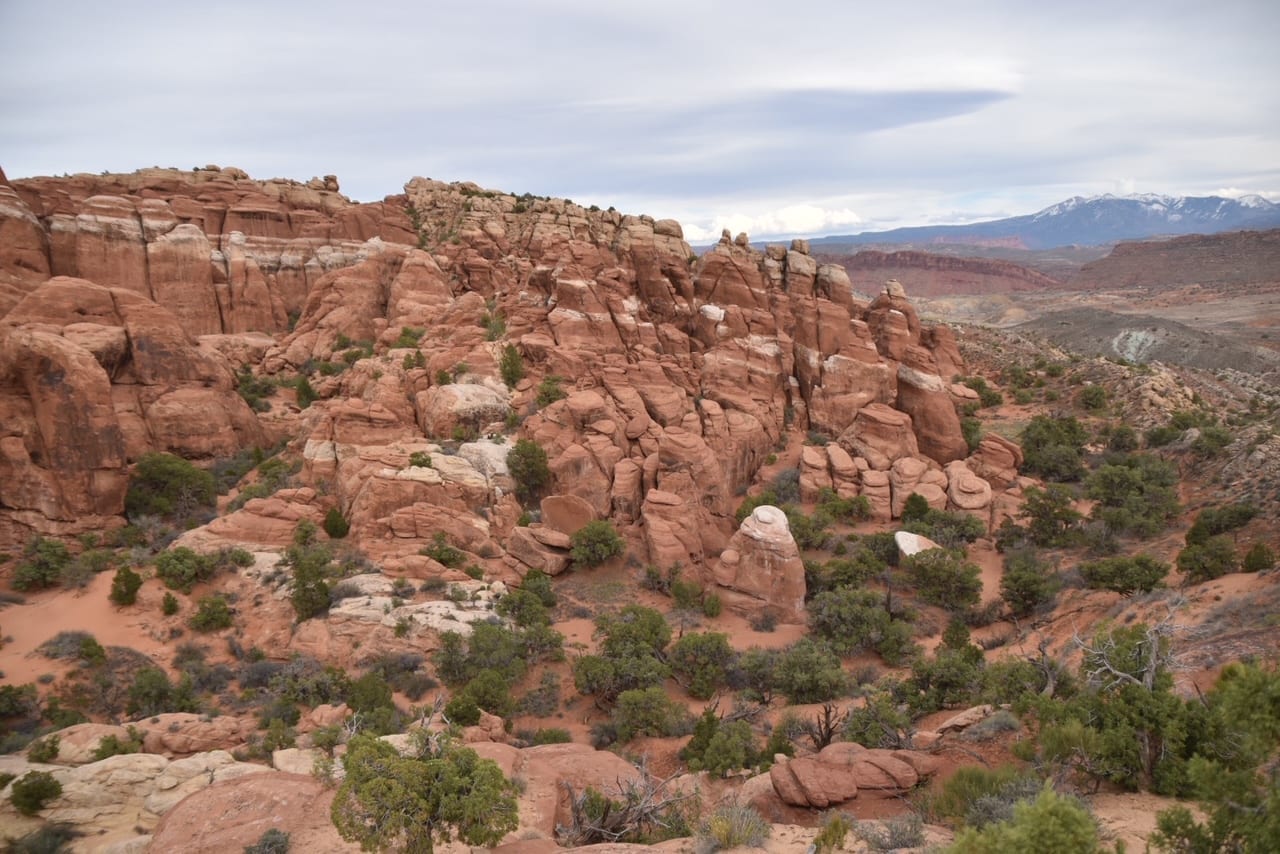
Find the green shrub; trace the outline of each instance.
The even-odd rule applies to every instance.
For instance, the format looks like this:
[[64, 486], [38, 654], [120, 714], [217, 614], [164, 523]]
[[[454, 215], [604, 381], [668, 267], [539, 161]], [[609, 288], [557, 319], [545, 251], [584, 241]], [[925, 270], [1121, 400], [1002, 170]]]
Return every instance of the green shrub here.
[[226, 599], [221, 594], [203, 597], [198, 601], [196, 612], [190, 617], [189, 624], [192, 629], [201, 632], [209, 632], [229, 628], [232, 624], [232, 614]]
[[1024, 453], [1024, 468], [1028, 473], [1040, 476], [1051, 481], [1078, 481], [1084, 475], [1083, 456], [1083, 447], [1088, 438], [1088, 432], [1074, 417], [1056, 418], [1045, 416], [1036, 416], [1023, 430], [1020, 440]]
[[1176, 561], [1178, 569], [1186, 575], [1186, 580], [1190, 583], [1198, 583], [1218, 578], [1224, 575], [1237, 571], [1239, 564], [1233, 545], [1227, 537], [1220, 535], [1210, 538], [1199, 544], [1186, 546], [1178, 555]]
[[432, 459], [430, 454], [424, 451], [415, 451], [410, 454], [409, 459], [409, 465], [413, 467], [418, 467], [429, 468], [433, 467]]
[[700, 850], [711, 852], [738, 847], [759, 848], [770, 835], [771, 825], [756, 809], [746, 804], [731, 803], [721, 805], [700, 824], [699, 832]]
[[91, 761], [95, 762], [117, 755], [133, 754], [141, 752], [143, 745], [143, 736], [135, 726], [128, 726], [126, 738], [122, 740], [114, 734], [103, 736], [91, 756]]
[[34, 816], [44, 809], [48, 802], [62, 796], [62, 785], [48, 772], [30, 771], [11, 784], [10, 799], [15, 808], [23, 815]]
[[66, 545], [59, 541], [37, 536], [28, 542], [14, 571], [12, 585], [16, 590], [23, 591], [50, 587], [57, 583], [63, 571], [70, 563], [72, 559]]
[[986, 526], [980, 519], [967, 513], [946, 511], [930, 508], [926, 505], [925, 509], [916, 517], [910, 520], [904, 519], [904, 529], [927, 537], [947, 548], [955, 548], [975, 541], [986, 533]]
[[697, 699], [708, 699], [726, 682], [729, 670], [737, 657], [729, 643], [728, 635], [721, 633], [690, 633], [680, 638], [670, 649], [667, 659], [673, 671], [680, 679], [691, 696]]
[[519, 352], [513, 344], [507, 344], [503, 348], [499, 363], [499, 372], [504, 383], [510, 388], [514, 388], [525, 375], [525, 369], [522, 357]]
[[155, 563], [157, 576], [170, 588], [189, 594], [196, 584], [208, 580], [213, 577], [216, 567], [216, 561], [209, 556], [200, 554], [185, 546], [180, 546], [157, 556]]
[[294, 384], [296, 401], [300, 409], [306, 409], [320, 397], [306, 376], [299, 376]]
[[1259, 510], [1256, 505], [1249, 503], [1234, 503], [1216, 507], [1207, 508], [1200, 512], [1185, 537], [1186, 545], [1201, 545], [1214, 536], [1242, 528], [1258, 515]]
[[264, 832], [256, 843], [244, 848], [244, 854], [287, 854], [290, 850], [290, 834], [277, 828], [270, 828]]
[[179, 601], [172, 593], [166, 592], [162, 600], [162, 613], [166, 616], [172, 616], [178, 613], [179, 609]]
[[1145, 553], [1133, 556], [1121, 556], [1101, 559], [1084, 563], [1080, 567], [1080, 572], [1088, 588], [1105, 589], [1125, 595], [1152, 590], [1161, 584], [1170, 567]]
[[545, 407], [561, 399], [567, 397], [567, 393], [561, 388], [562, 377], [555, 375], [548, 375], [538, 384], [535, 401], [539, 407]]
[[609, 520], [593, 520], [571, 535], [571, 544], [570, 555], [576, 565], [594, 567], [622, 553], [626, 544]]
[[1077, 402], [1081, 407], [1091, 411], [1097, 411], [1105, 408], [1108, 401], [1108, 397], [1105, 387], [1098, 385], [1090, 385], [1083, 388], [1077, 396]]
[[409, 348], [417, 347], [421, 339], [425, 333], [425, 329], [406, 326], [402, 326], [397, 338], [392, 345], [392, 349]]
[[429, 557], [448, 568], [461, 568], [466, 561], [467, 557], [466, 553], [448, 543], [444, 532], [438, 530], [433, 536], [433, 540], [431, 544], [421, 549], [419, 553], [425, 556]]
[[1055, 548], [1072, 546], [1079, 540], [1082, 515], [1074, 509], [1075, 496], [1070, 488], [1060, 484], [1048, 484], [1044, 488], [1028, 487], [1025, 491], [1025, 500], [1019, 517], [1027, 521], [1026, 534], [1032, 543], [1041, 547]]
[[1000, 584], [1001, 597], [1015, 617], [1024, 617], [1033, 613], [1042, 606], [1052, 602], [1062, 585], [1061, 579], [1049, 564], [1039, 558], [1034, 551], [1027, 549], [1008, 551], [1004, 558], [1004, 570]]
[[519, 439], [506, 458], [509, 471], [515, 483], [517, 496], [522, 503], [528, 503], [540, 498], [551, 479], [547, 455], [544, 449], [531, 439]]
[[5, 850], [6, 854], [60, 854], [71, 851], [71, 844], [84, 834], [73, 825], [66, 822], [53, 822], [41, 825], [40, 827], [17, 838], [8, 838]]
[[1086, 494], [1097, 501], [1092, 513], [1092, 518], [1102, 521], [1110, 531], [1148, 537], [1158, 534], [1180, 510], [1177, 493], [1178, 473], [1174, 464], [1153, 455], [1135, 453], [1121, 457], [1113, 458], [1090, 475], [1086, 484]]
[[925, 841], [922, 818], [913, 812], [905, 815], [874, 822], [857, 821], [852, 832], [865, 842], [872, 851], [896, 851], [900, 849], [913, 849], [922, 846]]
[[109, 597], [110, 601], [119, 606], [128, 606], [136, 603], [137, 595], [143, 581], [142, 577], [128, 566], [124, 566], [117, 570], [113, 578]]
[[953, 854], [1020, 854], [1033, 850], [1041, 854], [1090, 854], [1101, 851], [1097, 826], [1088, 811], [1075, 799], [1058, 795], [1047, 785], [1035, 801], [1016, 805], [1011, 821], [992, 824], [980, 830], [971, 828], [962, 831], [949, 851]]
[[350, 525], [338, 507], [330, 507], [323, 520], [323, 528], [328, 536], [333, 539], [340, 539], [346, 537], [350, 529]]
[[847, 815], [832, 810], [826, 816], [819, 832], [815, 837], [813, 844], [815, 854], [829, 854], [836, 851], [843, 850], [845, 839], [853, 828], [853, 823]]
[[60, 737], [56, 734], [52, 734], [44, 738], [38, 739], [32, 742], [27, 751], [27, 757], [30, 762], [44, 764], [55, 761], [59, 755], [60, 747]]
[[772, 675], [773, 686], [795, 704], [803, 704], [824, 702], [844, 693], [848, 686], [848, 678], [841, 666], [839, 658], [827, 647], [808, 638], [803, 638], [782, 652]]
[[979, 603], [982, 591], [979, 566], [964, 561], [962, 553], [939, 548], [920, 552], [905, 559], [903, 564], [907, 577], [923, 601], [954, 611], [962, 610]]
[[927, 802], [928, 810], [934, 820], [953, 822], [963, 822], [973, 807], [981, 798], [998, 795], [1012, 785], [1030, 777], [1010, 765], [989, 768], [977, 765], [962, 765], [942, 785]]
[[684, 728], [687, 715], [684, 709], [669, 698], [663, 688], [655, 687], [626, 690], [618, 695], [612, 718], [620, 743], [642, 735], [661, 737], [676, 735]]
[[1243, 561], [1242, 568], [1244, 572], [1260, 572], [1270, 570], [1276, 566], [1276, 557], [1274, 551], [1266, 544], [1262, 542], [1256, 542], [1246, 554]]
[[126, 516], [132, 521], [146, 514], [170, 519], [185, 520], [202, 510], [213, 510], [216, 498], [216, 484], [212, 474], [196, 467], [184, 459], [165, 453], [146, 453], [139, 459], [130, 477], [125, 499]]

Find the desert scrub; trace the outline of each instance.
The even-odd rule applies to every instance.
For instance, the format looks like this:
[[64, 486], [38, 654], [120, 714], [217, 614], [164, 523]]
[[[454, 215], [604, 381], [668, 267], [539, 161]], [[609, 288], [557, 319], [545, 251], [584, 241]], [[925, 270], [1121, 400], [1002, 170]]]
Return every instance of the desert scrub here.
[[759, 848], [770, 835], [771, 826], [758, 811], [749, 805], [733, 803], [719, 806], [700, 826], [697, 851], [709, 853], [731, 848], [746, 847]]

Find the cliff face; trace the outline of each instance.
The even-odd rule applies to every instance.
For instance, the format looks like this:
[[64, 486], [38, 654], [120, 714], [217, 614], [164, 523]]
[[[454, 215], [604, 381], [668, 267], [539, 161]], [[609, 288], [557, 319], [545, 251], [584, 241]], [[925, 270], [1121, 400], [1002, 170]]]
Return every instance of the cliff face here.
[[167, 306], [194, 334], [250, 331], [283, 331], [318, 278], [326, 272], [352, 264], [363, 242], [373, 237], [408, 243], [414, 239], [401, 203], [354, 204], [339, 193], [336, 179], [315, 179], [305, 184], [285, 180], [255, 181], [236, 168], [207, 167], [203, 170], [149, 169], [130, 174], [20, 180], [0, 189], [0, 264], [9, 275], [9, 287], [0, 291], [0, 314], [15, 304], [21, 282], [30, 288], [50, 275], [84, 278], [106, 287], [127, 289]]
[[818, 255], [824, 260], [842, 265], [848, 273], [856, 289], [873, 294], [886, 279], [897, 279], [910, 282], [912, 293], [929, 297], [965, 294], [1006, 293], [1053, 289], [1062, 285], [1050, 276], [1012, 262], [995, 259], [952, 256], [912, 250], [890, 252], [863, 250], [851, 255]]
[[[403, 196], [358, 206], [338, 195], [335, 182], [257, 182], [233, 170], [187, 173], [149, 170], [133, 175], [18, 181], [8, 221], [17, 249], [0, 251], [4, 274], [27, 291], [0, 320], [0, 393], [6, 473], [40, 488], [6, 491], [0, 501], [0, 538], [15, 544], [34, 531], [61, 531], [118, 514], [128, 465], [148, 449], [210, 460], [265, 441], [264, 429], [234, 390], [234, 370], [243, 367], [282, 381], [306, 374], [322, 400], [301, 411], [282, 392], [265, 421], [269, 434], [290, 439], [304, 462], [300, 488], [214, 521], [209, 534], [230, 539], [277, 538], [296, 521], [336, 503], [369, 554], [408, 571], [424, 571], [417, 551], [439, 529], [471, 554], [504, 555], [510, 569], [563, 569], [568, 530], [519, 528], [505, 461], [510, 438], [533, 438], [548, 454], [559, 519], [613, 518], [658, 565], [704, 566], [725, 548], [739, 497], [791, 424], [840, 439], [805, 459], [805, 483], [865, 495], [887, 517], [891, 492], [923, 481], [899, 473], [903, 458], [922, 461], [940, 504], [947, 504], [945, 466], [967, 455], [947, 379], [965, 370], [949, 329], [924, 327], [896, 282], [869, 303], [856, 299], [842, 267], [816, 262], [803, 240], [757, 252], [742, 235], [695, 259], [677, 223], [414, 178]], [[509, 388], [500, 378], [499, 362], [508, 343], [519, 353], [528, 377]], [[558, 376], [564, 399], [539, 402], [539, 380]], [[69, 437], [87, 430], [96, 440], [67, 453]], [[430, 455], [432, 468], [409, 466], [414, 451]]]

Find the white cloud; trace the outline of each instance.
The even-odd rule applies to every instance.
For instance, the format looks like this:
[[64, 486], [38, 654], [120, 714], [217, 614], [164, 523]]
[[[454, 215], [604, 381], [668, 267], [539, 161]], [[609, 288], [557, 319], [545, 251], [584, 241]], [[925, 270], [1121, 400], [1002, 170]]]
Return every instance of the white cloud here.
[[697, 243], [711, 242], [718, 239], [723, 229], [727, 229], [733, 236], [745, 231], [753, 239], [764, 239], [776, 237], [814, 235], [859, 229], [863, 220], [856, 212], [847, 208], [829, 209], [812, 204], [797, 204], [759, 213], [732, 213], [716, 216], [709, 220], [684, 222], [685, 239]]
[[370, 201], [395, 192], [415, 174], [577, 199], [681, 219], [691, 240], [715, 240], [724, 226], [756, 237], [849, 232], [1031, 212], [1068, 197], [1108, 192], [1207, 193], [1213, 188], [1280, 187], [1280, 53], [1274, 49], [1280, 3], [1181, 4], [1173, 14], [1164, 0], [1038, 4], [1001, 0], [975, 5], [936, 0], [894, 5], [808, 0], [794, 5], [779, 26], [767, 26], [759, 8], [725, 0], [654, 0], [642, 5], [585, 0], [477, 0], [463, 5], [387, 0], [356, 15], [335, 0], [226, 1], [217, 12], [236, 37], [191, 38], [207, 30], [208, 12], [175, 4], [159, 16], [142, 4], [57, 0], [25, 4], [0, 2], [0, 29], [12, 36], [0, 59], [0, 150], [8, 177], [213, 162], [238, 165], [259, 177], [337, 174], [351, 196]]

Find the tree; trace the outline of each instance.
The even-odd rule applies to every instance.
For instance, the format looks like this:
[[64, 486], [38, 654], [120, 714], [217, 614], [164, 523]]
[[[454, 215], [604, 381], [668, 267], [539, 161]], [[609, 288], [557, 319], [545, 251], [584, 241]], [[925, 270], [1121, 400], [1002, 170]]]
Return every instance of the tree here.
[[839, 658], [829, 648], [806, 637], [801, 639], [785, 650], [776, 660], [776, 667], [772, 674], [772, 680], [777, 690], [786, 695], [792, 703], [799, 704], [823, 702], [842, 694], [848, 686], [848, 679], [841, 666]]
[[334, 539], [340, 539], [346, 537], [349, 531], [350, 525], [339, 508], [335, 506], [330, 508], [326, 513], [323, 522], [323, 527], [327, 535]]
[[296, 400], [299, 408], [304, 409], [308, 408], [319, 396], [311, 384], [306, 376], [299, 376], [295, 384]]
[[624, 550], [625, 543], [609, 520], [592, 520], [570, 536], [571, 546], [570, 555], [575, 563], [588, 567], [594, 567], [619, 554]]
[[1001, 597], [1015, 617], [1026, 617], [1042, 605], [1052, 601], [1062, 585], [1061, 579], [1053, 569], [1030, 549], [1021, 549], [1007, 552], [1004, 559], [1004, 571], [1000, 584]]
[[671, 630], [660, 612], [635, 604], [624, 607], [617, 616], [602, 615], [596, 619], [596, 635], [602, 638], [599, 655], [584, 655], [575, 661], [573, 667], [575, 685], [580, 693], [595, 696], [598, 703], [612, 703], [623, 691], [657, 686], [670, 675], [670, 668], [660, 657], [671, 638]]
[[923, 601], [952, 610], [960, 610], [978, 604], [981, 598], [982, 586], [979, 566], [964, 561], [962, 553], [939, 548], [926, 550], [906, 558], [903, 562], [907, 575]]
[[1176, 561], [1179, 570], [1185, 574], [1188, 583], [1198, 583], [1218, 578], [1226, 574], [1234, 572], [1238, 569], [1238, 560], [1231, 542], [1225, 535], [1213, 536], [1198, 544], [1188, 546], [1179, 552]]
[[699, 699], [708, 699], [726, 682], [728, 671], [736, 657], [725, 633], [691, 633], [682, 637], [672, 646], [668, 659], [675, 674], [683, 679], [690, 696]]
[[623, 691], [618, 695], [612, 718], [619, 742], [626, 742], [637, 736], [644, 735], [662, 737], [676, 734], [687, 713], [682, 707], [672, 701], [662, 687], [653, 687]]
[[522, 503], [532, 502], [541, 496], [551, 479], [547, 455], [544, 449], [531, 439], [520, 439], [508, 454], [507, 459], [508, 468], [515, 483], [517, 496]]
[[1057, 548], [1074, 545], [1079, 533], [1082, 516], [1073, 506], [1075, 497], [1070, 488], [1059, 484], [1049, 484], [1043, 489], [1029, 486], [1025, 491], [1025, 498], [1020, 517], [1027, 520], [1027, 534], [1032, 543], [1041, 547]]
[[1169, 571], [1169, 566], [1145, 553], [1133, 556], [1121, 556], [1101, 559], [1084, 563], [1080, 567], [1080, 572], [1088, 588], [1105, 589], [1126, 595], [1130, 595], [1136, 592], [1147, 592], [1159, 586]]
[[471, 845], [492, 847], [519, 825], [514, 789], [494, 761], [481, 759], [475, 752], [437, 735], [420, 737], [418, 756], [401, 756], [392, 745], [366, 735], [359, 735], [350, 740], [344, 762], [346, 777], [335, 795], [331, 809], [332, 822], [346, 841], [357, 842], [366, 850], [381, 850], [400, 845], [406, 852], [433, 853], [435, 841], [450, 841], [454, 836]]
[[1202, 823], [1180, 805], [1159, 813], [1151, 844], [1158, 850], [1177, 852], [1280, 851], [1280, 786], [1267, 768], [1280, 742], [1280, 674], [1273, 668], [1241, 663], [1227, 666], [1207, 698], [1208, 707], [1220, 725], [1189, 765], [1189, 776], [1194, 795], [1199, 799], [1205, 819]]
[[1092, 513], [1093, 518], [1101, 520], [1111, 531], [1149, 537], [1159, 533], [1180, 510], [1177, 494], [1178, 471], [1172, 463], [1150, 454], [1135, 453], [1113, 459], [1091, 474], [1086, 483], [1086, 495], [1098, 502]]
[[136, 602], [138, 592], [143, 582], [142, 577], [128, 566], [124, 566], [117, 570], [113, 578], [109, 597], [110, 601], [119, 606], [128, 606]]
[[145, 514], [180, 520], [188, 519], [201, 508], [212, 510], [216, 499], [216, 484], [213, 475], [176, 456], [164, 453], [147, 453], [140, 458], [130, 478], [125, 500], [126, 514], [132, 521]]
[[1024, 455], [1024, 470], [1052, 481], [1076, 481], [1084, 476], [1083, 447], [1088, 438], [1087, 430], [1073, 417], [1057, 418], [1046, 416], [1036, 416], [1026, 427], [1020, 437]]
[[885, 607], [884, 596], [876, 591], [846, 587], [818, 594], [808, 604], [809, 625], [814, 634], [826, 641], [836, 653], [848, 655], [876, 645], [891, 621], [891, 616]]
[[525, 369], [521, 355], [513, 344], [507, 344], [503, 349], [499, 364], [500, 375], [504, 383], [510, 388], [514, 388], [525, 375]]
[[327, 545], [315, 541], [315, 524], [303, 521], [295, 529], [293, 543], [286, 552], [284, 562], [293, 569], [293, 582], [290, 597], [297, 619], [301, 622], [326, 612], [330, 605], [330, 587], [327, 580], [332, 568], [332, 554]]

